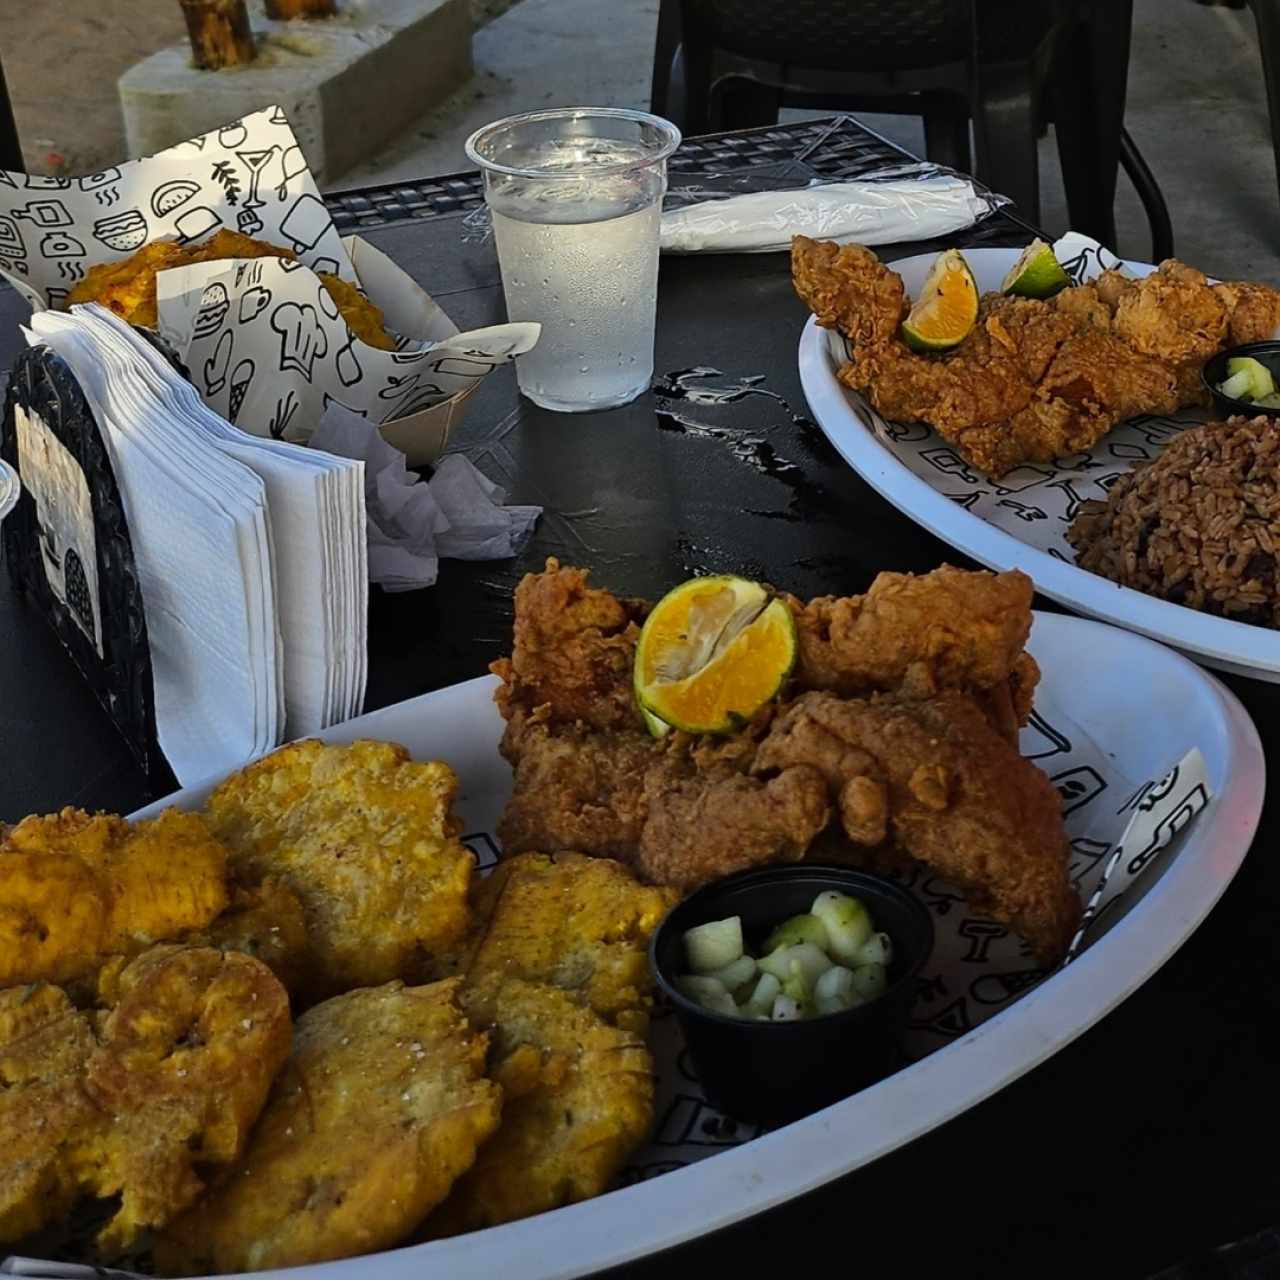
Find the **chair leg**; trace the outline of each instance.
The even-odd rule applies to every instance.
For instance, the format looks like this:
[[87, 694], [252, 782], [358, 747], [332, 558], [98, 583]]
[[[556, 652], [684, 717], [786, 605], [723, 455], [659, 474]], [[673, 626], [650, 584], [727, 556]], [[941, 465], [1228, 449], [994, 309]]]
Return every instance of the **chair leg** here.
[[1030, 64], [1019, 62], [981, 65], [975, 78], [972, 108], [976, 151], [976, 176], [994, 190], [1011, 197], [1019, 214], [1038, 226], [1040, 214], [1037, 139]]
[[926, 156], [931, 162], [970, 174], [973, 170], [969, 132], [969, 115], [966, 103], [958, 96], [939, 93], [921, 94]]
[[681, 42], [682, 24], [679, 0], [660, 0], [654, 50], [654, 63], [651, 83], [650, 112], [664, 116], [673, 109], [671, 101], [671, 88], [672, 66]]
[[1280, 182], [1280, 0], [1250, 0], [1257, 27], [1269, 105], [1273, 147], [1277, 168], [1277, 177]]
[[1079, 19], [1060, 45], [1050, 86], [1054, 125], [1071, 226], [1115, 250], [1116, 246], [1114, 207], [1121, 147], [1132, 24], [1132, 0], [1088, 0], [1081, 6]]
[[1122, 130], [1120, 156], [1122, 164], [1141, 200], [1152, 230], [1152, 261], [1159, 263], [1174, 255], [1173, 232], [1169, 210], [1154, 176], [1127, 130]]
[[740, 76], [725, 78], [718, 86], [719, 100], [719, 119], [715, 127], [727, 130], [750, 128], [777, 124], [783, 92], [777, 87]]

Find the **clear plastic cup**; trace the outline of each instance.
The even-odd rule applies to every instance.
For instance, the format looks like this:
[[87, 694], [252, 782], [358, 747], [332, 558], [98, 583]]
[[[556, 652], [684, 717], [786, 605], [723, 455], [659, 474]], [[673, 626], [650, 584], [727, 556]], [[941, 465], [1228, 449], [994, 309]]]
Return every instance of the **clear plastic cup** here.
[[652, 379], [661, 204], [666, 188], [666, 160], [681, 142], [678, 129], [661, 118], [641, 112], [610, 108], [562, 108], [513, 116], [484, 126], [467, 140], [466, 153], [483, 170], [486, 202], [492, 217], [509, 319], [542, 323], [538, 346], [516, 360], [520, 391], [536, 403], [555, 411], [576, 412], [604, 409], [629, 402], [648, 387]]

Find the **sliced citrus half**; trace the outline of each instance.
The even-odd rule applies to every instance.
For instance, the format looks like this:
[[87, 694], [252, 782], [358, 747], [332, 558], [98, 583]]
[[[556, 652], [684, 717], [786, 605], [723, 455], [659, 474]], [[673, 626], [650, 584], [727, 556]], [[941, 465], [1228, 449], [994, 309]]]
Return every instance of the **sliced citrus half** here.
[[952, 248], [939, 254], [932, 265], [922, 289], [902, 327], [904, 339], [911, 348], [918, 351], [939, 351], [954, 347], [966, 337], [976, 322], [979, 297], [974, 277], [962, 254]]
[[1003, 293], [1032, 298], [1043, 299], [1052, 296], [1071, 283], [1070, 278], [1057, 259], [1051, 245], [1037, 238], [1028, 245], [1005, 277], [1001, 287]]
[[654, 722], [694, 733], [725, 733], [747, 720], [778, 692], [794, 665], [797, 646], [795, 625], [789, 608], [759, 584], [729, 575], [694, 579], [670, 591], [651, 612], [642, 629], [636, 651], [634, 679], [637, 698], [651, 733], [661, 736]]

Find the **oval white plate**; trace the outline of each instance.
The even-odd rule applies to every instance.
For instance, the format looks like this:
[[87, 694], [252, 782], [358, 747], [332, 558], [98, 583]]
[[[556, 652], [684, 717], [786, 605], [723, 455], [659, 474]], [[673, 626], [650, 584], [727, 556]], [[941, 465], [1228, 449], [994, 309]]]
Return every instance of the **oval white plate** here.
[[[813, 414], [829, 439], [850, 465], [890, 503], [938, 537], [987, 566], [998, 569], [1020, 568], [1032, 576], [1040, 592], [1085, 614], [1141, 632], [1172, 645], [1207, 665], [1271, 681], [1280, 681], [1280, 635], [1271, 629], [1215, 617], [1121, 586], [1023, 542], [962, 507], [903, 465], [859, 416], [860, 399], [838, 382], [826, 332], [811, 317], [802, 333], [799, 352], [800, 379]], [[1020, 249], [981, 248], [965, 251], [981, 292], [997, 290]], [[934, 255], [922, 255], [892, 263], [912, 296], [919, 292]], [[1141, 277], [1155, 270], [1150, 264], [1125, 262], [1130, 272]]]
[[4, 461], [0, 459], [0, 522], [8, 515], [16, 504], [21, 492], [21, 486], [17, 473]]
[[[1265, 765], [1257, 733], [1241, 704], [1215, 680], [1175, 652], [1130, 633], [1076, 618], [1038, 614], [1029, 647], [1044, 671], [1045, 685], [1070, 706], [1076, 723], [1117, 757], [1117, 765], [1132, 779], [1156, 777], [1170, 764], [1169, 751], [1199, 746], [1216, 797], [1152, 871], [1132, 886], [1123, 915], [1074, 962], [976, 1029], [884, 1081], [814, 1116], [694, 1164], [590, 1201], [483, 1232], [361, 1258], [270, 1273], [294, 1280], [335, 1280], [356, 1275], [402, 1280], [427, 1276], [466, 1280], [518, 1275], [523, 1280], [564, 1280], [656, 1252], [781, 1204], [872, 1161], [972, 1106], [1047, 1058], [1104, 1016], [1157, 970], [1200, 923], [1234, 876], [1252, 840], [1263, 802]], [[490, 698], [495, 680], [485, 676], [347, 722], [319, 736], [335, 742], [373, 736], [402, 742], [416, 758], [446, 759], [461, 779], [459, 809], [467, 831], [491, 831], [510, 790], [510, 771], [496, 751], [503, 726]], [[211, 790], [211, 784], [187, 789], [132, 816], [149, 816], [167, 805], [198, 806]], [[1093, 678], [1078, 680], [1079, 654], [1091, 654]]]

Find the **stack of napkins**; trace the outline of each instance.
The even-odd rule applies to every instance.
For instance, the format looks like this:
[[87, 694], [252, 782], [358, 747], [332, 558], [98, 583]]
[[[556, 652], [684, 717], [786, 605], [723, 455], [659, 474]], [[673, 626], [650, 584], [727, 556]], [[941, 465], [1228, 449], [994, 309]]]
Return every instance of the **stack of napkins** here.
[[99, 306], [33, 314], [27, 341], [46, 344], [67, 362], [83, 390], [107, 444], [128, 519], [149, 631], [159, 744], [183, 786], [231, 769], [285, 741], [350, 717], [361, 709], [367, 674], [367, 579], [363, 470], [361, 463], [242, 432], [214, 413], [143, 337]]

